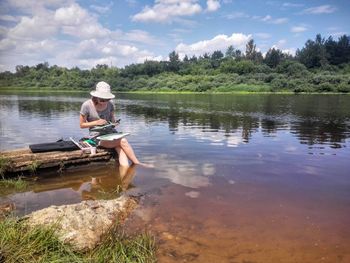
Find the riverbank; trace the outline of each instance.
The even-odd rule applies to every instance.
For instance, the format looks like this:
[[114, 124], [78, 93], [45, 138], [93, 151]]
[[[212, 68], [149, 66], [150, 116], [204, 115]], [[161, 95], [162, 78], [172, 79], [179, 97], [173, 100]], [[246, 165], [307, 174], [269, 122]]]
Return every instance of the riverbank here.
[[[271, 91], [266, 90], [262, 92], [261, 88], [257, 87], [254, 90], [254, 86], [248, 90], [233, 89], [225, 91], [221, 90], [212, 90], [199, 92], [197, 91], [187, 91], [165, 90], [167, 89], [159, 90], [137, 90], [127, 91], [113, 90], [114, 93], [119, 94], [345, 94], [343, 95], [350, 94], [349, 92], [297, 92], [289, 90]], [[49, 93], [58, 94], [86, 94], [90, 92], [86, 90], [60, 90], [52, 88], [40, 89], [33, 87], [23, 89], [23, 88], [0, 87], [0, 94], [8, 94], [12, 95], [15, 94], [34, 94], [32, 93], [45, 94]]]
[[145, 233], [133, 236], [125, 235], [122, 229], [122, 224], [137, 205], [138, 201], [134, 198], [123, 196], [114, 200], [84, 201], [78, 204], [58, 206], [52, 206], [35, 212], [23, 218], [17, 218], [9, 216], [0, 220], [0, 262], [79, 262], [156, 262], [155, 253], [155, 241], [149, 234]]

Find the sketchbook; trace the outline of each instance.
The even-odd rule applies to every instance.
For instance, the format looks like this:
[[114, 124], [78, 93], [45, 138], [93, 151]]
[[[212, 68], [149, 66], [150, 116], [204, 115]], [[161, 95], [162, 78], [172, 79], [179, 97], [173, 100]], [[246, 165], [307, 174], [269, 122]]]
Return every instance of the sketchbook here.
[[113, 134], [109, 134], [98, 136], [97, 138], [98, 140], [111, 141], [120, 139], [125, 137], [131, 134], [129, 133], [111, 133]]

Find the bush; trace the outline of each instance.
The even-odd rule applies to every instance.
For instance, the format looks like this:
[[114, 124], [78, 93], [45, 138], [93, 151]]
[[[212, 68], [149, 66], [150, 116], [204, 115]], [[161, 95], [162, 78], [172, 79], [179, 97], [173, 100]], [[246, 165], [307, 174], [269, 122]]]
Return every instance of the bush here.
[[316, 90], [319, 92], [330, 92], [334, 91], [334, 85], [333, 85], [329, 83], [323, 83], [321, 84], [316, 86]]
[[255, 66], [255, 71], [259, 73], [263, 73], [267, 74], [272, 72], [272, 69], [268, 66], [264, 64], [259, 65]]
[[309, 93], [314, 91], [314, 90], [311, 86], [307, 84], [302, 84], [304, 85], [296, 86], [293, 90], [293, 92], [298, 93], [302, 92], [306, 92]]
[[280, 73], [284, 73], [290, 76], [304, 76], [308, 74], [309, 73], [306, 67], [302, 64], [298, 62], [294, 61], [286, 60], [285, 62], [284, 60], [281, 64], [277, 66], [276, 71], [276, 72]]
[[230, 60], [221, 64], [220, 69], [221, 72], [226, 73], [236, 73], [240, 75], [245, 74], [247, 74], [252, 72], [255, 70], [255, 66], [253, 62], [252, 61], [244, 60], [240, 61]]
[[288, 81], [285, 79], [279, 78], [277, 78], [271, 81], [272, 91], [276, 91], [286, 89], [288, 88]]
[[343, 93], [349, 93], [350, 91], [350, 85], [348, 84], [343, 83], [338, 86], [337, 87], [337, 91]]

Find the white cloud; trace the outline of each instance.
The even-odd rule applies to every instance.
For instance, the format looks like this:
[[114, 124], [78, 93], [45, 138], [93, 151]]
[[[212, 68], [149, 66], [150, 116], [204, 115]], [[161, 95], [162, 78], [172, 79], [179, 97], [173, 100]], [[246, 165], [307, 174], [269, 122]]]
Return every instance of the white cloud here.
[[148, 22], [170, 22], [174, 21], [174, 19], [178, 17], [189, 16], [202, 12], [202, 7], [198, 4], [198, 0], [156, 0], [153, 7], [146, 6], [141, 12], [133, 16], [132, 19], [133, 21]]
[[19, 23], [14, 27], [9, 30], [8, 35], [12, 38], [17, 40], [20, 39], [34, 39], [38, 40], [47, 38], [52, 36], [57, 33], [58, 29], [57, 25], [53, 21], [52, 23], [52, 19], [48, 19], [48, 17], [52, 16], [52, 12], [48, 11], [42, 16], [26, 17], [22, 17]]
[[288, 22], [288, 18], [279, 18], [275, 19], [269, 22], [272, 24], [283, 24], [287, 22]]
[[343, 35], [347, 35], [349, 33], [345, 31], [342, 31], [344, 30], [340, 27], [336, 27], [334, 26], [332, 27], [328, 27], [327, 30], [329, 32], [328, 34], [334, 37], [339, 37]]
[[344, 31], [340, 31], [336, 32], [331, 32], [328, 34], [334, 37], [340, 37], [344, 35], [348, 35], [348, 33]]
[[220, 7], [221, 6], [219, 1], [215, 0], [208, 0], [207, 3], [207, 10], [208, 12], [212, 12], [217, 11]]
[[291, 28], [291, 32], [295, 33], [299, 33], [304, 32], [308, 30], [307, 27], [303, 26], [295, 26]]
[[[8, 8], [15, 8], [29, 14], [21, 16], [15, 25], [0, 26], [0, 48], [1, 54], [0, 59], [1, 69], [13, 70], [17, 64], [35, 65], [44, 61], [48, 61], [50, 65], [56, 64], [62, 66], [69, 67], [92, 68], [98, 63], [112, 64], [119, 67], [132, 63], [144, 62], [145, 59], [152, 60], [159, 60], [161, 57], [139, 45], [146, 45], [159, 46], [161, 42], [147, 32], [142, 30], [133, 30], [126, 32], [119, 30], [112, 31], [99, 23], [97, 15], [90, 12], [72, 0], [25, 1], [13, 0], [9, 0]], [[8, 20], [16, 20], [11, 17], [2, 17]], [[63, 35], [66, 40], [62, 40]]]
[[305, 5], [303, 4], [301, 4], [295, 3], [286, 2], [282, 4], [283, 7], [288, 8], [301, 7]]
[[[282, 51], [282, 53], [291, 55], [295, 55], [296, 51], [296, 49], [294, 48], [283, 48], [283, 45], [284, 47], [287, 43], [287, 40], [285, 39], [280, 39], [276, 44], [271, 47], [271, 49], [273, 48], [278, 49]], [[265, 53], [264, 56], [266, 55]]]
[[259, 20], [266, 23], [273, 24], [283, 24], [287, 22], [288, 22], [288, 18], [283, 17], [279, 18], [274, 18], [270, 15], [267, 15], [263, 17], [261, 16], [251, 16], [243, 12], [233, 12], [233, 13], [226, 15], [225, 18], [230, 19], [245, 18], [249, 18], [255, 20]]
[[13, 22], [18, 22], [20, 18], [14, 16], [8, 15], [0, 15], [0, 20], [4, 21]]
[[278, 46], [280, 47], [286, 44], [287, 42], [287, 40], [285, 39], [280, 39], [277, 43]]
[[2, 39], [0, 42], [0, 51], [5, 51], [13, 49], [16, 47], [16, 42], [12, 40], [8, 39]]
[[155, 38], [147, 32], [142, 30], [132, 30], [126, 33], [125, 34], [124, 40], [129, 41], [142, 43], [152, 45], [157, 44], [157, 39]]
[[6, 4], [10, 7], [12, 7], [19, 11], [26, 13], [33, 14], [38, 14], [42, 12], [44, 10], [56, 8], [74, 3], [74, 0], [44, 0], [46, 1], [38, 0], [6, 0]]
[[327, 14], [335, 12], [337, 9], [336, 7], [329, 5], [323, 5], [319, 6], [305, 9], [300, 13], [304, 14]]
[[90, 5], [90, 8], [95, 11], [101, 14], [102, 14], [106, 13], [110, 11], [112, 6], [113, 6], [113, 3], [110, 3], [110, 4], [106, 6]]
[[247, 14], [243, 12], [233, 12], [233, 13], [226, 15], [225, 18], [230, 19], [246, 18], [247, 18], [251, 17]]
[[262, 17], [255, 17], [257, 18], [264, 22], [272, 24], [282, 24], [288, 22], [288, 18], [271, 18], [273, 17], [269, 15], [265, 15], [267, 16], [260, 18]]
[[83, 39], [95, 38], [99, 38], [108, 36], [112, 32], [105, 28], [97, 21], [97, 17], [93, 15], [86, 10], [81, 7], [77, 4], [72, 4], [72, 5], [65, 7], [60, 8], [55, 11], [54, 20], [59, 24], [62, 29], [63, 33]]
[[269, 21], [273, 18], [269, 15], [266, 16], [261, 19], [261, 20], [265, 22]]
[[55, 20], [63, 25], [75, 26], [79, 26], [86, 22], [90, 22], [91, 18], [88, 12], [77, 4], [72, 4], [72, 5], [65, 7], [60, 8], [55, 11], [54, 18]]
[[8, 29], [6, 27], [2, 26], [0, 26], [0, 39], [2, 39], [7, 35]]
[[272, 37], [271, 34], [267, 33], [257, 33], [255, 34], [258, 38], [265, 39], [270, 39]]
[[224, 35], [218, 35], [213, 38], [214, 39], [199, 41], [199, 42], [188, 45], [182, 43], [176, 46], [175, 51], [180, 54], [178, 56], [183, 57], [186, 55], [192, 56], [193, 55], [197, 56], [202, 55], [207, 52], [213, 52], [219, 50], [225, 51], [231, 45], [238, 49], [244, 48], [246, 43], [251, 37], [251, 35], [245, 35], [241, 33], [234, 33], [230, 36]]

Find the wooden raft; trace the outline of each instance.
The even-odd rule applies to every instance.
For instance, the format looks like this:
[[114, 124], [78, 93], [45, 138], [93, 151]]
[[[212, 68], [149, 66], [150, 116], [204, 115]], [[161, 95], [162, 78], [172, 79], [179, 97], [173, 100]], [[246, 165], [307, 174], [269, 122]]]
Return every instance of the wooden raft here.
[[0, 170], [2, 175], [11, 174], [17, 174], [23, 172], [36, 172], [43, 169], [50, 168], [58, 168], [59, 171], [61, 171], [68, 166], [86, 164], [91, 162], [100, 161], [106, 161], [110, 160], [112, 156], [111, 152], [103, 149], [97, 149], [96, 154], [91, 156], [89, 153], [84, 153], [80, 150], [70, 151], [56, 151], [40, 153], [32, 153], [30, 149], [26, 148], [27, 149], [22, 149], [0, 152], [0, 157], [1, 165]]

